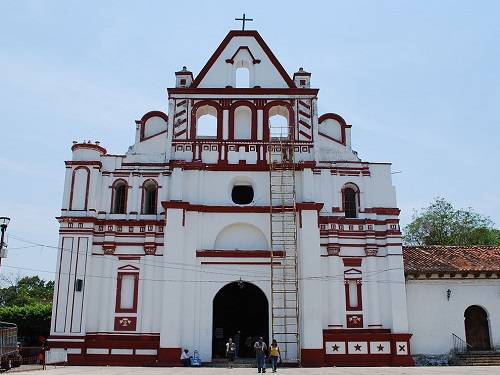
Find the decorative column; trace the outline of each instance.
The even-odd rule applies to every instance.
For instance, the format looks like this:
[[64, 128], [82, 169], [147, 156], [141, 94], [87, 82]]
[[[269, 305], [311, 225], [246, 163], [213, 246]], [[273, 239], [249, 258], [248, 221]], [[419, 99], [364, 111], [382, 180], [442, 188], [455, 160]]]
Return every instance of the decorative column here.
[[153, 318], [155, 302], [154, 304], [155, 297], [154, 294], [155, 283], [154, 278], [154, 270], [153, 268], [155, 263], [156, 245], [154, 244], [144, 244], [144, 251], [145, 255], [142, 259], [143, 277], [141, 284], [143, 303], [142, 302], [141, 332], [145, 333], [149, 333], [153, 332]]
[[345, 306], [343, 264], [340, 256], [340, 246], [336, 244], [327, 244], [327, 250], [330, 274], [330, 309], [331, 315], [329, 327], [339, 328], [344, 326]]
[[112, 288], [116, 277], [114, 253], [115, 251], [115, 245], [103, 245], [104, 256], [102, 258], [103, 266], [101, 289], [102, 291], [100, 302], [99, 326], [99, 332], [108, 332], [112, 330], [113, 325], [111, 324], [114, 313], [114, 304], [116, 297], [113, 293], [114, 290], [116, 294], [116, 288]]
[[382, 327], [380, 316], [379, 293], [378, 288], [377, 261], [378, 247], [365, 247], [366, 261], [366, 277], [364, 278], [364, 282], [367, 287], [368, 306], [365, 312], [368, 312], [368, 328], [377, 328]]
[[162, 305], [161, 304], [160, 347], [158, 353], [158, 363], [161, 365], [180, 365], [182, 321], [183, 321], [182, 310], [183, 293], [182, 282], [184, 275], [183, 269], [177, 268], [171, 268], [170, 264], [179, 264], [183, 262], [183, 256], [185, 244], [185, 224], [186, 204], [178, 202], [162, 202], [166, 212], [166, 220], [163, 261], [164, 267], [162, 274], [162, 292], [160, 298]]
[[318, 210], [303, 210], [298, 213], [302, 216], [302, 225], [300, 231], [299, 262], [299, 275], [302, 279], [299, 283], [299, 289], [301, 306], [300, 309], [301, 319], [301, 356], [303, 365], [312, 367], [324, 365], [323, 334], [322, 315], [321, 280], [317, 278], [311, 277], [317, 275], [319, 270], [321, 270], [321, 259], [320, 237], [318, 221]]

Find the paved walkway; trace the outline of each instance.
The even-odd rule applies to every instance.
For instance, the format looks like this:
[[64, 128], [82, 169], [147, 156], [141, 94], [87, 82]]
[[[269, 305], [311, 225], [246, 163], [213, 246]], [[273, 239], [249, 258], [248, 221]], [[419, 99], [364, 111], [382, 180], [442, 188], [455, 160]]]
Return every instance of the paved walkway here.
[[[402, 368], [302, 368], [287, 368], [278, 370], [278, 374], [289, 375], [388, 375], [453, 375], [496, 375], [500, 374], [500, 367], [467, 367], [424, 367]], [[72, 375], [89, 375], [93, 374], [104, 375], [191, 375], [239, 374], [256, 374], [258, 370], [251, 368], [236, 368], [232, 369], [218, 368], [164, 368], [110, 367], [61, 367], [57, 368], [50, 368], [44, 372], [39, 370], [23, 372], [23, 374]], [[265, 373], [271, 374], [271, 370]]]

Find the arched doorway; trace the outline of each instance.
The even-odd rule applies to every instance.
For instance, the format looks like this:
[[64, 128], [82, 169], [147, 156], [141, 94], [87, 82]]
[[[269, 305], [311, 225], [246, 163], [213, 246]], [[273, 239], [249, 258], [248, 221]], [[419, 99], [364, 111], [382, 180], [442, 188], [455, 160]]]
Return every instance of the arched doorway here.
[[265, 342], [268, 342], [269, 322], [268, 301], [261, 289], [254, 285], [246, 282], [232, 282], [221, 289], [214, 298], [213, 303], [213, 328], [212, 351], [214, 358], [225, 357], [225, 344], [230, 336], [239, 343], [239, 357], [254, 357], [253, 344], [257, 336], [263, 336]]
[[471, 345], [473, 350], [490, 350], [491, 348], [490, 344], [489, 325], [486, 311], [481, 306], [473, 305], [467, 308], [464, 313], [466, 339], [467, 343]]

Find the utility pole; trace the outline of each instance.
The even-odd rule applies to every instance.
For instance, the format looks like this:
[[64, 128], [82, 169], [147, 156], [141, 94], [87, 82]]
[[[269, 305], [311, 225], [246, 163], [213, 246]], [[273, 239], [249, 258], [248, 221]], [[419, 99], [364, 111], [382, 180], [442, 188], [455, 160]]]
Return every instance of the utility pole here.
[[6, 249], [7, 245], [5, 243], [5, 250], [4, 247], [4, 239], [6, 230], [10, 221], [10, 218], [6, 217], [0, 217], [0, 228], [1, 232], [0, 247], [0, 265], [1, 263], [1, 259], [6, 256]]

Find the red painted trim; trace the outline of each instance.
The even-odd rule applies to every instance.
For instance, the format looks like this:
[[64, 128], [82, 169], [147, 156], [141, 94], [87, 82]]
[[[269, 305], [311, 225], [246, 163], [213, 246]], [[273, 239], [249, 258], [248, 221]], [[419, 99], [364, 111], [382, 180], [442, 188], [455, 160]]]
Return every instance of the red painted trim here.
[[[271, 95], [280, 95], [285, 100], [289, 99], [289, 95], [299, 95], [303, 98], [316, 98], [316, 97], [320, 89], [294, 88], [229, 88], [231, 87], [223, 88], [167, 88], [169, 95], [245, 95], [260, 95], [267, 99]], [[190, 97], [190, 99], [195, 99], [195, 97]], [[247, 99], [256, 99], [248, 97]]]
[[[137, 313], [138, 297], [139, 272], [123, 272], [119, 271], [117, 277], [116, 301], [115, 308], [115, 313]], [[133, 304], [132, 308], [121, 308], [121, 301], [122, 279], [123, 276], [134, 276]]]
[[117, 331], [136, 331], [137, 325], [137, 317], [133, 317], [129, 316], [128, 317], [118, 316], [120, 317], [115, 317], [114, 322], [114, 330]]
[[240, 46], [233, 55], [230, 59], [226, 59], [226, 63], [234, 64], [234, 59], [240, 50], [247, 50], [250, 55], [252, 59], [252, 63], [254, 64], [258, 64], [262, 61], [260, 60], [255, 58], [252, 53], [248, 46]]
[[[362, 311], [363, 307], [362, 300], [362, 279], [360, 278], [345, 278], [344, 284], [345, 286], [345, 302], [346, 310], [349, 311]], [[358, 304], [355, 306], [351, 306], [350, 303], [350, 296], [349, 281], [354, 281], [356, 282], [356, 286], [357, 300]]]
[[104, 147], [95, 144], [87, 143], [75, 143], [71, 148], [71, 149], [73, 152], [78, 149], [88, 149], [93, 150], [98, 152], [102, 155], [106, 155], [107, 151]]
[[361, 267], [362, 259], [360, 258], [342, 258], [344, 266], [347, 267]]
[[158, 199], [158, 194], [159, 186], [156, 180], [152, 179], [148, 179], [143, 182], [143, 183], [141, 187], [141, 214], [145, 214], [145, 209], [144, 211], [145, 206], [145, 202], [146, 184], [150, 182], [154, 183], [155, 187], [155, 203], [154, 207], [153, 212], [148, 214], [155, 214], [157, 213]]
[[234, 37], [242, 36], [249, 37], [253, 37], [258, 43], [272, 63], [276, 68], [290, 88], [294, 88], [296, 87], [293, 81], [279, 62], [275, 56], [257, 31], [239, 31], [231, 30], [218, 47], [192, 83], [191, 87], [196, 89], [205, 76]]
[[301, 365], [305, 367], [320, 367], [324, 366], [325, 362], [325, 353], [323, 348], [319, 349], [306, 349], [302, 348], [301, 351]]
[[[166, 209], [182, 209], [186, 211], [205, 212], [228, 213], [269, 213], [269, 206], [212, 206], [193, 204], [187, 202], [173, 201], [163, 201], [162, 206]], [[320, 211], [323, 206], [323, 203], [297, 203], [295, 208], [299, 211], [308, 210]], [[279, 212], [282, 210], [279, 206], [272, 209], [275, 212]]]
[[60, 223], [64, 222], [75, 223], [73, 222], [89, 223], [93, 223], [97, 225], [104, 225], [102, 226], [110, 225], [133, 226], [143, 226], [147, 225], [164, 226], [165, 224], [165, 220], [153, 220], [149, 219], [145, 220], [123, 219], [100, 219], [93, 217], [64, 216], [55, 217]]
[[235, 115], [235, 111], [238, 107], [243, 106], [248, 107], [251, 111], [251, 138], [244, 141], [257, 141], [257, 109], [254, 103], [250, 101], [246, 100], [239, 100], [231, 104], [229, 108], [228, 131], [228, 141], [235, 141], [235, 120], [234, 122]]
[[114, 201], [115, 197], [114, 197], [117, 184], [121, 182], [125, 182], [125, 195], [124, 212], [122, 213], [117, 213], [118, 214], [126, 214], [127, 212], [128, 198], [128, 190], [130, 187], [125, 179], [119, 178], [113, 182], [113, 183], [111, 187], [112, 191], [111, 200], [111, 204], [110, 213], [115, 213], [115, 203]]
[[[78, 264], [80, 249], [80, 241], [83, 237], [78, 237], [76, 250], [76, 256], [74, 274], [73, 284], [72, 297], [71, 317], [70, 320], [70, 331], [71, 333], [75, 333], [73, 330], [74, 304], [75, 302], [75, 295], [76, 293], [75, 288], [78, 271]], [[87, 249], [88, 247], [88, 238], [85, 237], [85, 240], [87, 240]], [[71, 267], [70, 269], [70, 274], [71, 272]]]
[[70, 197], [69, 210], [73, 210], [72, 206], [73, 206], [74, 189], [75, 175], [76, 171], [80, 169], [83, 169], [87, 171], [87, 177], [85, 197], [84, 209], [82, 210], [87, 210], [88, 206], [88, 199], [90, 183], [90, 170], [88, 167], [84, 166], [77, 166], [72, 172], [72, 179], [71, 184]]
[[[267, 250], [196, 250], [196, 257], [212, 257], [235, 258], [271, 258], [271, 252]], [[274, 251], [274, 257], [282, 257], [284, 253], [281, 251]]]
[[374, 213], [380, 215], [393, 215], [397, 216], [400, 214], [401, 210], [398, 208], [391, 208], [377, 207], [374, 207], [370, 208], [365, 208], [365, 210], [359, 212], [364, 213]]
[[58, 277], [57, 286], [57, 291], [55, 305], [54, 326], [54, 332], [58, 331], [57, 330], [58, 307], [61, 282], [61, 277], [62, 259], [64, 251], [66, 251], [65, 246], [65, 239], [68, 237], [62, 237], [61, 243], [61, 249], [57, 250], [60, 251], [60, 255], [58, 265], [59, 265], [58, 274], [57, 279]]
[[[395, 334], [386, 329], [329, 329], [323, 331], [323, 345], [325, 348], [326, 342], [344, 342], [347, 349], [348, 342], [366, 342], [368, 350], [368, 354], [325, 354], [325, 365], [330, 366], [413, 366], [414, 362], [411, 356], [410, 339], [412, 335], [407, 333]], [[390, 346], [390, 354], [378, 354], [370, 352], [370, 342], [389, 342]], [[396, 341], [406, 342], [408, 347], [408, 355], [397, 355]]]
[[[271, 265], [271, 262], [232, 262], [214, 261], [202, 261], [201, 264], [212, 265], [264, 265], [268, 266]], [[278, 265], [282, 263], [278, 262], [272, 262], [272, 264]]]
[[[392, 223], [396, 224], [399, 223], [399, 219], [386, 219], [382, 220], [372, 219], [348, 218], [341, 216], [319, 216], [319, 224], [330, 224], [353, 225], [383, 225]], [[380, 231], [383, 233], [386, 231]]]
[[349, 124], [348, 126], [346, 122], [340, 115], [333, 113], [325, 113], [319, 117], [318, 122], [320, 124], [324, 121], [328, 119], [331, 119], [337, 121], [341, 126], [341, 139], [340, 141], [325, 134], [321, 132], [319, 132], [320, 135], [343, 145], [346, 145], [346, 133], [345, 129], [351, 127]]
[[180, 348], [159, 348], [158, 351], [158, 363], [159, 365], [176, 366], [181, 366], [182, 364], [180, 361], [181, 350], [183, 350]]
[[292, 134], [289, 134], [289, 139], [295, 140], [295, 112], [291, 103], [283, 100], [274, 100], [269, 102], [264, 106], [263, 111], [263, 141], [268, 142], [270, 137], [269, 120], [269, 112], [273, 107], [277, 106], [281, 106], [287, 108], [288, 112], [288, 127], [292, 132]]
[[[189, 139], [193, 141], [199, 140], [203, 140], [203, 138], [197, 138], [196, 132], [197, 126], [197, 110], [201, 107], [208, 106], [212, 107], [216, 110], [217, 114], [217, 139], [222, 139], [223, 125], [223, 109], [221, 105], [217, 102], [213, 100], [202, 100], [197, 102], [192, 106], [191, 111], [191, 117], [190, 132]], [[195, 150], [193, 147], [193, 159], [200, 159], [200, 157], [194, 154]]]
[[144, 136], [145, 130], [145, 125], [147, 121], [148, 120], [153, 117], [159, 117], [163, 119], [164, 121], [168, 123], [168, 116], [164, 112], [158, 111], [150, 111], [143, 115], [143, 116], [140, 120], [136, 120], [136, 125], [137, 123], [140, 127], [140, 140], [141, 142], [151, 138], [160, 134], [166, 132], [166, 130], [156, 134], [146, 137]]

